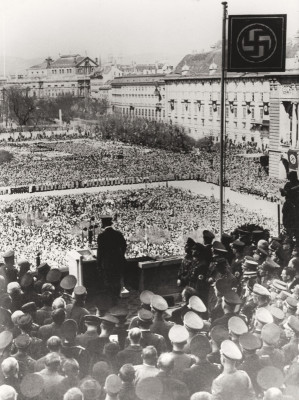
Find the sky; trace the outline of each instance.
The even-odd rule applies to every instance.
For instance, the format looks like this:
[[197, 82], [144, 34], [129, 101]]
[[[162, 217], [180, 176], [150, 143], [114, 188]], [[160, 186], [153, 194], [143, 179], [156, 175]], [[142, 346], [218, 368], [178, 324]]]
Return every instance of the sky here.
[[[29, 59], [34, 58], [58, 57], [59, 54], [74, 54], [89, 55], [92, 59], [99, 56], [103, 59], [110, 54], [126, 57], [138, 54], [159, 54], [167, 60], [168, 56], [172, 54], [184, 55], [196, 50], [208, 49], [216, 42], [221, 39], [222, 11], [221, 0], [0, 0], [1, 54]], [[228, 0], [228, 14], [287, 14], [287, 36], [292, 37], [299, 28], [299, 0]]]

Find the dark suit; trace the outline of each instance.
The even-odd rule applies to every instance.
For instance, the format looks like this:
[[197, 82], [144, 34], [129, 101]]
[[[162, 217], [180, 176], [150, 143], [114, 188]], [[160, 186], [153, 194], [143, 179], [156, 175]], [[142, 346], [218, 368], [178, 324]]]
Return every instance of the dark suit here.
[[185, 369], [183, 372], [183, 381], [188, 388], [191, 395], [196, 392], [203, 391], [210, 392], [213, 380], [221, 373], [217, 366], [213, 364], [208, 361], [201, 361], [190, 368]]
[[119, 296], [121, 288], [121, 279], [124, 273], [126, 241], [121, 232], [114, 230], [111, 226], [107, 226], [98, 236], [97, 242], [98, 244], [98, 254], [97, 252], [98, 267], [103, 279], [105, 289], [109, 292], [116, 296]]

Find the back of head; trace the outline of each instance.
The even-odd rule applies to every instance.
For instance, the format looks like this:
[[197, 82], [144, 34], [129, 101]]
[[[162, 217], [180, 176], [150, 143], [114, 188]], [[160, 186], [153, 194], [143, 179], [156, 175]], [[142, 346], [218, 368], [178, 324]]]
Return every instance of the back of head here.
[[4, 376], [5, 377], [12, 377], [17, 375], [19, 369], [19, 365], [17, 360], [13, 357], [9, 357], [5, 359], [4, 359], [1, 365], [1, 369]]
[[157, 364], [158, 368], [165, 372], [169, 373], [173, 370], [174, 366], [174, 358], [172, 354], [170, 353], [162, 353], [159, 358]]
[[53, 310], [61, 308], [64, 309], [66, 308], [66, 304], [65, 300], [61, 297], [56, 298], [53, 302], [52, 305]]
[[11, 386], [7, 385], [1, 385], [0, 388], [0, 400], [16, 400], [17, 398], [17, 393], [15, 389]]
[[54, 300], [54, 296], [53, 296], [52, 292], [48, 291], [46, 291], [41, 294], [41, 300], [43, 305], [46, 306], [51, 306]]
[[106, 356], [110, 357], [114, 357], [120, 351], [120, 347], [118, 343], [116, 342], [110, 342], [105, 344], [103, 352]]
[[99, 361], [93, 365], [92, 372], [92, 377], [95, 379], [103, 386], [108, 375], [109, 376], [111, 373], [111, 371], [109, 366], [107, 362], [103, 361]]
[[60, 308], [58, 308], [52, 312], [52, 316], [53, 322], [57, 324], [58, 325], [63, 325], [61, 324], [65, 321], [66, 315], [66, 313], [64, 309]]
[[192, 296], [196, 296], [197, 295], [197, 291], [193, 288], [189, 286], [186, 286], [183, 291], [182, 294], [182, 295], [185, 299], [186, 302], [189, 302], [189, 300]]
[[95, 379], [91, 378], [87, 378], [80, 382], [80, 390], [81, 390], [83, 394], [84, 400], [95, 400], [99, 398], [100, 398], [102, 389], [100, 385]]
[[48, 369], [55, 371], [57, 371], [60, 366], [61, 362], [60, 354], [52, 352], [50, 353], [48, 353], [45, 358], [45, 364]]
[[191, 396], [190, 400], [212, 400], [212, 395], [210, 393], [206, 392], [197, 392], [195, 393]]
[[125, 364], [120, 368], [119, 372], [119, 376], [122, 381], [130, 383], [134, 381], [135, 377], [135, 370], [132, 364]]
[[157, 359], [157, 351], [155, 347], [153, 346], [148, 346], [142, 349], [142, 355], [143, 361], [147, 364], [152, 365], [156, 365]]
[[130, 341], [134, 344], [139, 344], [139, 343], [141, 339], [141, 330], [138, 328], [133, 328], [129, 330], [128, 336]]
[[60, 349], [62, 345], [62, 343], [61, 339], [57, 336], [51, 336], [47, 341], [47, 347], [50, 352], [58, 352]]
[[74, 359], [69, 358], [65, 360], [63, 364], [63, 370], [65, 375], [68, 376], [77, 376], [79, 373], [79, 363]]
[[64, 393], [63, 400], [83, 400], [83, 394], [79, 388], [73, 387], [75, 388], [70, 388], [65, 394]]
[[277, 388], [273, 387], [273, 388], [266, 389], [268, 390], [264, 393], [264, 397], [263, 400], [282, 400], [283, 398], [283, 396], [281, 390]]

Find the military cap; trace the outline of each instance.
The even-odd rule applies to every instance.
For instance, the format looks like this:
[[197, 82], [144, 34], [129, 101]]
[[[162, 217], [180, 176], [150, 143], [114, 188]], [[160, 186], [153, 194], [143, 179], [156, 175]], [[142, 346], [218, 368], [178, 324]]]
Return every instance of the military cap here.
[[241, 335], [248, 332], [248, 328], [245, 322], [240, 317], [234, 316], [230, 318], [228, 322], [228, 328], [233, 334], [237, 335]]
[[28, 326], [31, 324], [32, 324], [33, 320], [31, 315], [27, 313], [23, 313], [25, 314], [19, 316], [17, 319], [17, 324], [20, 328]]
[[41, 273], [48, 271], [47, 272], [49, 271], [51, 267], [45, 262], [43, 263], [41, 263], [38, 267], [37, 265], [37, 270], [40, 274]]
[[168, 307], [168, 305], [166, 301], [162, 296], [158, 295], [153, 295], [152, 299], [151, 300], [151, 305], [155, 310], [162, 311], [166, 311]]
[[140, 300], [142, 304], [149, 305], [151, 304], [151, 300], [154, 294], [153, 292], [146, 290], [145, 290], [141, 292], [140, 296]]
[[160, 400], [163, 392], [163, 386], [162, 382], [159, 378], [155, 377], [148, 377], [141, 380], [139, 380], [136, 386], [136, 394], [139, 400]]
[[287, 290], [287, 284], [284, 282], [280, 280], [276, 279], [274, 279], [271, 284], [272, 287], [278, 290]]
[[74, 291], [74, 295], [77, 296], [82, 296], [87, 294], [87, 291], [85, 287], [83, 286], [79, 286], [75, 287]]
[[146, 322], [151, 321], [153, 320], [153, 316], [154, 317], [152, 312], [148, 310], [141, 308], [138, 312], [138, 316], [139, 320]]
[[82, 392], [85, 400], [93, 400], [99, 397], [99, 396], [101, 392], [101, 387], [99, 383], [93, 378], [87, 378], [80, 382], [80, 389]]
[[127, 316], [129, 312], [128, 308], [125, 307], [120, 305], [115, 305], [117, 306], [113, 306], [110, 310], [109, 308], [109, 314], [113, 315], [113, 316], [118, 318], [125, 317]]
[[37, 311], [37, 307], [35, 303], [34, 302], [30, 302], [25, 304], [21, 307], [21, 311], [23, 311], [25, 313], [31, 313], [31, 312], [33, 313]]
[[224, 294], [226, 292], [231, 290], [231, 281], [226, 278], [221, 278], [216, 281], [215, 286], [217, 290], [220, 294]]
[[238, 228], [237, 231], [239, 234], [240, 235], [247, 236], [252, 234], [248, 231], [244, 229]]
[[108, 313], [106, 314], [102, 317], [99, 318], [103, 321], [104, 321], [108, 322], [112, 324], [118, 324], [119, 322], [118, 318], [117, 318], [114, 316]]
[[61, 273], [60, 269], [56, 268], [52, 268], [47, 274], [46, 276], [46, 280], [51, 283], [55, 283], [60, 281], [62, 273]]
[[27, 272], [23, 275], [21, 279], [20, 284], [22, 288], [26, 288], [32, 285], [33, 281], [33, 277], [31, 273], [31, 272], [27, 271], [29, 272]]
[[224, 243], [229, 243], [233, 242], [234, 239], [233, 238], [231, 235], [224, 232], [221, 236], [221, 242]]
[[186, 244], [190, 246], [194, 245], [195, 242], [192, 238], [188, 237], [186, 241]]
[[4, 252], [2, 257], [5, 258], [15, 257], [14, 256], [14, 251], [11, 249], [8, 250]]
[[192, 250], [194, 250], [201, 254], [205, 251], [206, 247], [203, 244], [195, 242], [193, 246], [192, 245]]
[[261, 337], [264, 342], [270, 345], [274, 345], [279, 341], [280, 337], [280, 333], [281, 333], [280, 329], [276, 324], [272, 323], [267, 323], [269, 324], [264, 325], [261, 332]]
[[295, 288], [291, 290], [295, 298], [297, 298], [299, 295], [299, 285], [297, 285], [294, 287]]
[[239, 296], [235, 291], [231, 290], [230, 290], [226, 292], [225, 292], [223, 297], [224, 297], [225, 304], [226, 303], [230, 305], [237, 305], [242, 303], [242, 301]]
[[275, 305], [271, 305], [269, 308], [269, 310], [274, 319], [275, 319], [279, 321], [283, 321], [285, 316], [283, 311], [279, 308], [274, 306]]
[[110, 215], [106, 214], [104, 215], [100, 215], [99, 218], [103, 221], [104, 220], [108, 220], [106, 221], [111, 220], [114, 218]]
[[192, 310], [196, 312], [202, 313], [206, 312], [207, 309], [205, 305], [199, 297], [194, 295], [195, 296], [191, 296], [188, 303], [188, 307]]
[[20, 335], [16, 337], [14, 341], [15, 345], [18, 349], [24, 349], [28, 348], [32, 340], [30, 336], [27, 334], [20, 334]]
[[230, 340], [225, 340], [221, 343], [220, 350], [221, 354], [227, 358], [234, 361], [238, 361], [242, 359], [242, 354], [240, 350], [236, 344]]
[[171, 342], [174, 343], [182, 343], [188, 340], [189, 334], [187, 330], [184, 326], [178, 325], [174, 325], [169, 331], [168, 335]]
[[62, 335], [66, 338], [74, 336], [78, 330], [78, 326], [76, 321], [71, 319], [68, 319], [63, 322], [61, 327]]
[[273, 323], [273, 319], [272, 315], [269, 310], [263, 307], [260, 307], [256, 309], [255, 318], [257, 321], [263, 324], [269, 324]]
[[282, 290], [277, 296], [277, 298], [283, 300], [283, 301], [290, 297], [291, 295], [288, 291]]
[[296, 298], [292, 297], [288, 297], [285, 299], [285, 303], [288, 308], [292, 310], [296, 310], [297, 308], [297, 303], [298, 303]]
[[41, 292], [44, 293], [42, 292], [48, 291], [53, 292], [55, 291], [55, 287], [50, 283], [44, 283], [42, 286]]
[[74, 289], [77, 283], [77, 278], [73, 275], [67, 275], [62, 279], [60, 283], [60, 287], [65, 290], [70, 290]]
[[101, 320], [98, 316], [94, 315], [86, 315], [83, 317], [83, 321], [90, 324], [91, 325], [100, 325]]
[[20, 284], [17, 282], [16, 281], [8, 283], [7, 288], [7, 293], [9, 294], [13, 293], [16, 289], [20, 289]]
[[189, 311], [184, 315], [183, 320], [184, 326], [189, 329], [192, 330], [198, 331], [202, 329], [204, 325], [204, 323], [201, 317], [200, 317], [195, 313], [193, 311]]
[[28, 260], [24, 258], [22, 258], [18, 260], [17, 263], [19, 267], [26, 267], [30, 268], [30, 264]]
[[264, 231], [262, 230], [256, 230], [252, 231], [252, 236], [256, 238], [261, 237], [264, 233]]
[[248, 279], [257, 277], [257, 271], [253, 271], [245, 270], [243, 274], [244, 279], [245, 278], [249, 278]]
[[257, 249], [263, 253], [263, 254], [268, 255], [269, 253], [269, 244], [266, 240], [262, 239], [258, 241], [257, 245]]
[[11, 319], [13, 323], [13, 324], [17, 324], [17, 321], [18, 317], [21, 317], [19, 316], [24, 315], [23, 311], [19, 310], [16, 310], [16, 311], [12, 313], [11, 318]]
[[247, 270], [247, 269], [253, 271], [251, 270], [256, 271], [256, 270], [258, 266], [258, 262], [256, 262], [256, 261], [252, 259], [253, 260], [245, 258], [244, 259], [244, 260], [242, 264], [243, 267]]
[[42, 392], [44, 388], [44, 381], [42, 377], [37, 373], [30, 373], [26, 375], [25, 375], [21, 382], [20, 386], [20, 390], [23, 396], [27, 398], [33, 398], [39, 396]]
[[231, 247], [236, 248], [243, 248], [245, 247], [245, 243], [239, 240], [236, 240], [231, 243]]
[[1, 400], [9, 400], [16, 399], [17, 397], [17, 393], [14, 387], [11, 386], [6, 384], [2, 384], [0, 387], [0, 396]]
[[222, 253], [227, 253], [227, 251], [225, 247], [222, 243], [218, 241], [214, 241], [212, 246], [214, 250]]
[[13, 335], [11, 331], [5, 330], [0, 333], [0, 350], [2, 350], [6, 348], [7, 346], [11, 344], [13, 339]]
[[277, 240], [272, 240], [269, 246], [269, 249], [273, 251], [274, 251], [278, 250], [281, 246], [281, 242], [280, 244]]
[[207, 230], [203, 230], [203, 236], [204, 238], [213, 239], [215, 238], [215, 236], [211, 231]]
[[192, 355], [198, 356], [201, 358], [205, 358], [211, 351], [211, 346], [208, 337], [201, 334], [196, 334], [198, 335], [193, 336], [190, 342], [190, 351]]
[[265, 390], [266, 390], [273, 387], [280, 388], [282, 385], [284, 381], [284, 377], [283, 372], [279, 369], [273, 366], [267, 366], [258, 371], [257, 378], [257, 382], [260, 387]]
[[120, 390], [122, 386], [122, 382], [118, 375], [114, 375], [116, 374], [111, 374], [106, 378], [105, 385], [105, 389], [107, 393], [111, 393], [115, 394], [119, 393]]
[[211, 329], [210, 334], [211, 338], [217, 343], [221, 343], [223, 341], [227, 339], [229, 339], [229, 333], [228, 329], [221, 325], [216, 325]]
[[292, 315], [290, 316], [289, 316], [284, 326], [285, 327], [290, 329], [297, 334], [299, 333], [299, 319], [293, 315]]
[[250, 351], [254, 351], [261, 348], [262, 347], [262, 343], [261, 339], [252, 333], [248, 332], [241, 335], [240, 335], [239, 339], [239, 343], [242, 347], [245, 350]]
[[268, 257], [264, 262], [263, 261], [262, 267], [266, 269], [279, 269], [280, 267], [280, 265], [275, 262], [275, 261]]
[[270, 297], [271, 295], [267, 288], [266, 288], [263, 286], [257, 283], [255, 283], [253, 287], [253, 293], [257, 295], [264, 296], [268, 296]]

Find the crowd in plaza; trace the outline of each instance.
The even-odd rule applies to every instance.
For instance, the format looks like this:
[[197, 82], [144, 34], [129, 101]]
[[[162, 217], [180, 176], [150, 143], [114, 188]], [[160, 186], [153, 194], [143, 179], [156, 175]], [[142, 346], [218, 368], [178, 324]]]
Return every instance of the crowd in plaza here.
[[[299, 249], [294, 237], [282, 235], [275, 237], [260, 225], [270, 228], [269, 221], [252, 215], [250, 219], [244, 210], [227, 207], [229, 232], [216, 239], [217, 212], [211, 200], [199, 198], [181, 190], [161, 188], [157, 190], [123, 191], [118, 196], [106, 192], [99, 197], [86, 195], [51, 198], [35, 198], [29, 203], [19, 200], [8, 203], [7, 218], [1, 229], [1, 244], [8, 246], [2, 254], [0, 269], [0, 400], [30, 399], [49, 400], [268, 400], [298, 400], [299, 345]], [[33, 267], [30, 261], [31, 246], [25, 256], [18, 253], [25, 235], [16, 218], [17, 213], [24, 212], [29, 205], [31, 215], [47, 213], [52, 225], [42, 238], [41, 245], [59, 225], [59, 221], [68, 224], [84, 212], [93, 214], [117, 210], [114, 220], [115, 224], [128, 238], [134, 219], [143, 228], [154, 223], [164, 229], [176, 217], [183, 234], [187, 229], [199, 227], [201, 238], [184, 237], [185, 254], [177, 275], [177, 285], [181, 294], [182, 303], [174, 307], [169, 296], [165, 298], [146, 289], [139, 293], [134, 315], [129, 311], [130, 286], [127, 300], [120, 297], [113, 305], [103, 301], [101, 294], [89, 296], [89, 288], [79, 285], [76, 276], [62, 273], [60, 269], [41, 260]], [[168, 252], [175, 253], [175, 235], [171, 236]], [[14, 243], [8, 241], [15, 229], [18, 233]], [[56, 240], [64, 240], [57, 229]], [[255, 224], [244, 224], [254, 218]], [[45, 247], [50, 249], [51, 243], [47, 242]]]

